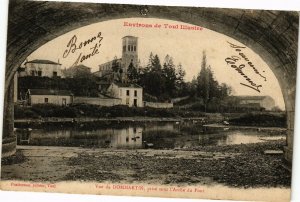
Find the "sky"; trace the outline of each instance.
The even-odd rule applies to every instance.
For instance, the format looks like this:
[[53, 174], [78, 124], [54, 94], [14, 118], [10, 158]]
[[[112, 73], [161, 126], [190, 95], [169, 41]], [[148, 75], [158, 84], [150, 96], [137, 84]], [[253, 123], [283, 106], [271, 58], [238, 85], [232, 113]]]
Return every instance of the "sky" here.
[[[125, 18], [123, 19], [113, 20], [97, 23], [82, 27], [60, 36], [42, 46], [30, 55], [26, 60], [45, 59], [61, 63], [63, 68], [67, 68], [73, 65], [78, 58], [90, 54], [95, 53], [91, 57], [82, 61], [82, 64], [92, 68], [92, 72], [99, 70], [98, 65], [112, 60], [116, 56], [121, 59], [122, 53], [122, 37], [129, 35], [138, 37], [138, 55], [141, 65], [146, 65], [149, 58], [150, 52], [157, 54], [162, 62], [167, 54], [172, 57], [176, 65], [181, 64], [186, 73], [185, 80], [190, 81], [197, 76], [201, 68], [202, 54], [205, 49], [207, 61], [213, 71], [216, 79], [219, 83], [225, 83], [232, 87], [233, 91], [233, 95], [270, 95], [275, 101], [275, 105], [279, 106], [281, 109], [285, 109], [283, 97], [278, 81], [272, 71], [260, 56], [244, 45], [230, 37], [208, 29], [204, 27], [200, 30], [194, 30], [180, 29], [181, 25], [194, 27], [194, 25], [169, 20], [152, 18]], [[123, 26], [130, 23], [133, 24], [137, 23], [150, 25], [153, 27], [141, 27]], [[240, 68], [251, 82], [247, 81], [233, 64]], [[84, 41], [93, 38], [95, 35], [96, 39], [84, 46]], [[256, 87], [260, 92], [248, 86], [261, 85], [261, 87]], [[226, 58], [238, 58], [240, 59], [234, 61]], [[239, 53], [248, 58], [247, 62]], [[248, 64], [246, 64], [251, 61], [253, 68]], [[101, 32], [102, 41], [98, 36]], [[79, 46], [82, 41], [82, 47]], [[74, 45], [68, 47], [68, 44]], [[76, 43], [75, 41], [74, 34], [76, 37]], [[65, 54], [66, 50], [69, 54]], [[160, 27], [154, 25], [161, 25]], [[257, 72], [254, 71], [253, 66]], [[75, 45], [77, 49], [74, 49]], [[246, 84], [247, 86], [241, 84]]]

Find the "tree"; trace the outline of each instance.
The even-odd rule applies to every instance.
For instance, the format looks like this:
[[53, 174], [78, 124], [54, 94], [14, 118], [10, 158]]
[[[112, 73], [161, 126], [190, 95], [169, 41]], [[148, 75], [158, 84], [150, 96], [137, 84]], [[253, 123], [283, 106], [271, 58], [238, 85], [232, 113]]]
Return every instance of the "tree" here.
[[164, 94], [165, 90], [165, 78], [163, 77], [162, 68], [158, 55], [154, 55], [151, 53], [149, 57], [149, 60], [148, 65], [144, 69], [140, 76], [141, 77], [140, 81], [140, 85], [145, 89], [145, 92], [157, 97], [163, 99], [162, 96]]
[[222, 83], [220, 87], [220, 96], [219, 98], [223, 99], [231, 95], [232, 93], [232, 88], [228, 85], [224, 83]]
[[222, 100], [228, 96], [229, 96], [232, 90], [228, 85], [224, 84], [220, 85], [216, 79], [214, 78], [214, 74], [211, 68], [207, 63], [206, 54], [204, 50], [203, 52], [203, 56], [201, 65], [201, 69], [198, 75], [197, 80], [197, 96], [203, 99], [203, 100], [205, 107], [205, 112], [207, 109], [207, 107], [210, 102], [214, 104], [211, 105], [217, 106], [215, 105], [220, 104], [221, 100]]
[[210, 89], [209, 82], [209, 72], [207, 69], [206, 54], [204, 50], [203, 53], [201, 67], [200, 73], [198, 74], [197, 81], [197, 96], [202, 98], [204, 102], [205, 107], [205, 111], [206, 111], [206, 107], [209, 99], [209, 91], [210, 93], [209, 87]]
[[154, 57], [152, 51], [149, 56], [148, 63], [145, 68], [144, 68], [142, 73], [148, 73], [152, 70]]
[[127, 76], [130, 82], [137, 83], [139, 81], [140, 77], [139, 73], [137, 69], [133, 64], [132, 62], [131, 62], [127, 69]]
[[188, 84], [184, 81], [184, 78], [186, 74], [185, 69], [184, 71], [180, 62], [178, 66], [177, 65], [176, 74], [176, 82], [177, 96], [185, 96], [189, 94]]
[[198, 82], [195, 76], [194, 76], [192, 80], [192, 81], [187, 83], [188, 92], [191, 97], [193, 97], [197, 96]]
[[112, 69], [114, 73], [119, 73], [121, 66], [120, 68], [119, 64], [117, 60], [117, 57], [115, 56], [112, 62]]
[[207, 74], [208, 85], [207, 102], [211, 101], [214, 98], [218, 98], [220, 97], [219, 93], [220, 95], [220, 88], [219, 84], [217, 80], [215, 80], [213, 71], [212, 71], [210, 66], [208, 66], [206, 74]]
[[176, 84], [177, 78], [175, 66], [172, 58], [168, 54], [165, 58], [164, 64], [163, 66], [162, 73], [164, 77], [165, 81], [165, 86], [164, 88], [166, 92], [165, 92], [169, 97], [174, 95], [176, 90]]
[[153, 72], [163, 73], [162, 72], [162, 67], [160, 61], [160, 60], [157, 54], [156, 54], [151, 61], [151, 68]]
[[185, 69], [184, 71], [180, 62], [179, 65], [178, 65], [176, 74], [177, 78], [177, 84], [179, 85], [184, 83], [184, 78], [186, 74]]
[[93, 76], [89, 77], [75, 78], [70, 78], [66, 80], [68, 84], [68, 89], [76, 96], [82, 96], [93, 97], [98, 96], [98, 86], [96, 82], [96, 78]]

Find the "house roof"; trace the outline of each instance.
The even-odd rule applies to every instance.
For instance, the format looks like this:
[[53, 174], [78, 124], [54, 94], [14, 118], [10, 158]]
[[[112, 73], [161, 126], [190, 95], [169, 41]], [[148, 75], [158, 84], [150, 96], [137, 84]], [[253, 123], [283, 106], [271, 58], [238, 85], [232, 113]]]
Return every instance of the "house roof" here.
[[118, 58], [111, 60], [107, 62], [103, 63], [97, 66], [100, 66], [98, 67], [109, 64], [110, 63], [111, 63], [116, 60], [116, 62], [121, 62], [122, 60], [122, 58]]
[[113, 83], [119, 87], [134, 88], [143, 88], [137, 84], [133, 83], [127, 83], [113, 82]]
[[25, 64], [30, 63], [46, 64], [53, 64], [60, 65], [62, 64], [58, 63], [48, 60], [46, 60], [36, 59], [31, 61], [25, 62]]
[[25, 67], [19, 67], [17, 70], [18, 72], [25, 71]]
[[60, 90], [44, 89], [28, 89], [29, 94], [32, 95], [63, 95], [68, 96], [73, 94], [70, 91], [66, 90]]
[[122, 37], [122, 39], [126, 37], [135, 38], [139, 38], [137, 37], [129, 35], [125, 35], [127, 36]]
[[69, 69], [91, 69], [91, 68], [81, 64], [79, 65], [70, 67]]

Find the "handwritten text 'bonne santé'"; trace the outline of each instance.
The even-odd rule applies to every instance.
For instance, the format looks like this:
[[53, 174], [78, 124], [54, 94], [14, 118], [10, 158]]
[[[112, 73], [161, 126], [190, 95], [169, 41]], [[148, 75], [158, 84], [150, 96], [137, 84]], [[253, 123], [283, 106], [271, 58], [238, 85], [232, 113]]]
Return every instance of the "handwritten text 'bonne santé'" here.
[[[102, 33], [100, 32], [97, 33], [97, 34], [83, 41], [79, 42], [77, 42], [77, 36], [75, 35], [70, 39], [63, 54], [63, 58], [67, 58], [70, 54], [74, 54], [78, 52], [79, 52], [79, 54], [76, 60], [72, 66], [75, 66], [92, 57], [97, 54], [99, 54], [99, 49], [101, 46], [101, 42], [103, 39]], [[83, 53], [83, 49], [85, 48], [89, 48], [89, 53], [85, 54]]]

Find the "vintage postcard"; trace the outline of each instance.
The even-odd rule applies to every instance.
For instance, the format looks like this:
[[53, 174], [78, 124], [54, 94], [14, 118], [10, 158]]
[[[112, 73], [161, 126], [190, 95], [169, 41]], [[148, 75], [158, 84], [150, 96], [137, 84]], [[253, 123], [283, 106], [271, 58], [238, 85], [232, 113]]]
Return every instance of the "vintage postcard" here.
[[2, 140], [1, 179], [0, 185], [2, 190], [110, 195], [145, 196], [182, 198], [265, 201], [290, 201], [292, 168], [299, 20], [298, 12], [284, 11], [160, 6], [11, 0], [9, 4]]

